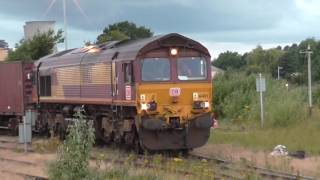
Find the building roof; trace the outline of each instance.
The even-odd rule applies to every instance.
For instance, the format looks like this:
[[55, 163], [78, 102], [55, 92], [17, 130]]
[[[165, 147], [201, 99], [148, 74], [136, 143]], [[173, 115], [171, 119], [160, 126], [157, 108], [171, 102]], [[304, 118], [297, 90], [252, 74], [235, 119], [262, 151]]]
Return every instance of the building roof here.
[[54, 20], [50, 21], [26, 21], [25, 24], [29, 24], [40, 23], [54, 23], [57, 21], [52, 21]]
[[212, 71], [219, 72], [219, 73], [223, 73], [226, 71], [222, 69], [212, 65]]

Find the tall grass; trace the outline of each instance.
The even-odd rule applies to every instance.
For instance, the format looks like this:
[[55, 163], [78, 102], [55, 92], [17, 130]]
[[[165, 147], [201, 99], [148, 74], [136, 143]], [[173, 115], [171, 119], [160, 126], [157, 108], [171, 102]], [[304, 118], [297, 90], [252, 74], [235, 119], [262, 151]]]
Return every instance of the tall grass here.
[[286, 146], [290, 152], [300, 150], [304, 150], [307, 154], [320, 155], [320, 146], [318, 142], [318, 138], [320, 134], [319, 130], [320, 128], [320, 122], [315, 119], [305, 122], [292, 125], [288, 128], [282, 128], [284, 127], [276, 128], [258, 129], [243, 131], [233, 131], [217, 130], [213, 131], [211, 137], [210, 135], [209, 143], [222, 144], [232, 144], [258, 150], [262, 150], [270, 152], [276, 145], [281, 144]]
[[[224, 75], [218, 76], [214, 81], [214, 94], [213, 98], [214, 106], [214, 110], [220, 120], [233, 123], [251, 125], [258, 127], [260, 120], [260, 108], [259, 95], [256, 91], [256, 75], [251, 75], [247, 76], [245, 73], [237, 72], [228, 72]], [[282, 80], [276, 80], [267, 75], [266, 78], [266, 91], [264, 94], [264, 99], [265, 123], [266, 127], [286, 127], [300, 122], [308, 118], [308, 111], [306, 101], [306, 96], [307, 92], [305, 87], [297, 87], [290, 84], [288, 90], [285, 86], [286, 82]]]
[[288, 90], [285, 85], [287, 82], [283, 80], [276, 80], [267, 75], [266, 78], [266, 91], [264, 94], [265, 125], [263, 129], [260, 128], [260, 110], [259, 95], [255, 88], [255, 82], [256, 76], [252, 75], [247, 76], [245, 73], [233, 72], [227, 72], [225, 76], [218, 76], [214, 81], [214, 95], [213, 99], [214, 105], [214, 110], [217, 115], [220, 123], [221, 130], [215, 130], [210, 138], [209, 142], [214, 143], [222, 143], [233, 144], [270, 151], [275, 145], [280, 144], [286, 145], [291, 151], [298, 150], [304, 150], [309, 153], [314, 154], [320, 154], [320, 146], [317, 141], [320, 134], [320, 112], [319, 108], [320, 102], [320, 87], [314, 84], [314, 106], [312, 116], [309, 115], [307, 92], [306, 86], [297, 86], [289, 84]]

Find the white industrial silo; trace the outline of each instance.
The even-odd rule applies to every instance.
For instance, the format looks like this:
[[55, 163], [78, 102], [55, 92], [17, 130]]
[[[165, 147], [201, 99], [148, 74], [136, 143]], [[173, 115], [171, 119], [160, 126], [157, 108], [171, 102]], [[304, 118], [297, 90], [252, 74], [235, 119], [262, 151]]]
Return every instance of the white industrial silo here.
[[31, 39], [36, 35], [40, 33], [45, 33], [49, 31], [50, 30], [55, 30], [55, 21], [28, 21], [30, 22], [26, 22], [26, 24], [24, 26], [24, 38], [27, 40]]

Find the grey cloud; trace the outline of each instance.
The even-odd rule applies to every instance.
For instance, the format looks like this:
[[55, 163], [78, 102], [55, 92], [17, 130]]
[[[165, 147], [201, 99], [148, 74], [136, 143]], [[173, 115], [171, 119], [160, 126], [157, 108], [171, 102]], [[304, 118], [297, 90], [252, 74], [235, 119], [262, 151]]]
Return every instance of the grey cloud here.
[[[303, 39], [308, 32], [313, 36], [318, 35], [317, 32], [307, 29], [297, 30], [297, 26], [304, 22], [300, 18], [302, 15], [298, 13], [294, 1], [290, 0], [220, 0], [114, 0], [79, 0], [81, 6], [87, 15], [89, 19], [84, 18], [71, 0], [68, 0], [68, 18], [70, 29], [79, 30], [78, 36], [86, 33], [93, 37], [97, 36], [97, 32], [101, 32], [106, 25], [123, 20], [128, 20], [150, 28], [157, 34], [171, 32], [177, 32], [197, 38], [204, 41], [219, 42], [288, 42]], [[60, 24], [63, 22], [62, 13], [62, 0], [56, 0], [56, 3], [46, 17], [42, 17], [51, 0], [18, 0], [4, 1], [0, 1], [0, 13], [18, 21], [43, 20], [57, 20]], [[80, 36], [79, 43], [83, 41]], [[292, 19], [296, 19], [295, 23]]]
[[[71, 0], [68, 3], [69, 9], [69, 24], [76, 28], [90, 30], [100, 30], [108, 24], [123, 20], [130, 20], [139, 24], [144, 25], [158, 32], [183, 32], [187, 33], [198, 32], [210, 32], [237, 29], [249, 30], [270, 28], [276, 25], [278, 20], [282, 18], [283, 14], [283, 6], [289, 10], [292, 9], [291, 0], [279, 1], [273, 0], [267, 1], [259, 0], [255, 1], [245, 0], [240, 1], [236, 0], [222, 0], [218, 1], [206, 0], [201, 1], [195, 0], [164, 0], [160, 1], [152, 0], [109, 0], [105, 1], [99, 0], [79, 0], [82, 7], [88, 16], [89, 22], [84, 18], [73, 4]], [[43, 20], [43, 14], [49, 4], [49, 0], [13, 0], [9, 1], [0, 1], [0, 12], [8, 14], [16, 18], [26, 20]], [[62, 9], [61, 0], [57, 0], [56, 4], [52, 8], [46, 18], [55, 20], [62, 21]]]
[[[287, 11], [293, 8], [290, 1], [283, 1], [279, 2], [274, 0], [272, 1], [252, 1], [246, 0], [242, 1], [228, 0], [220, 1], [204, 0], [202, 1], [192, 0], [184, 1], [180, 0], [166, 1], [167, 0], [157, 1], [154, 0], [146, 1], [141, 0], [135, 1], [123, 0], [125, 1], [113, 1], [109, 3], [81, 1], [82, 4], [93, 24], [100, 29], [107, 25], [107, 24], [123, 20], [130, 20], [142, 25], [145, 25], [158, 32], [184, 32], [188, 33], [193, 32], [208, 32], [229, 30], [236, 29], [242, 29], [247, 30], [271, 28], [275, 26], [280, 19], [283, 18], [283, 7], [287, 7]], [[91, 29], [85, 22], [74, 20], [75, 26]]]

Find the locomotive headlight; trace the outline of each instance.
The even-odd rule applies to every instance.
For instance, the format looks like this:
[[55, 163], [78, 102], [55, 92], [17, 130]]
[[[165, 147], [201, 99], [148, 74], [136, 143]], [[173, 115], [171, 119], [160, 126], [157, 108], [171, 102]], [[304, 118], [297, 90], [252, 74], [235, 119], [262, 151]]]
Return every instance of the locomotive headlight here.
[[205, 102], [205, 108], [209, 108], [210, 107], [210, 103], [209, 102]]
[[170, 55], [175, 56], [178, 54], [178, 49], [176, 48], [171, 48], [170, 51]]
[[148, 104], [146, 103], [141, 103], [141, 110], [148, 110]]
[[141, 103], [141, 110], [145, 110], [154, 111], [157, 109], [157, 103], [153, 101], [154, 102], [145, 103]]
[[206, 109], [210, 107], [210, 103], [207, 101], [194, 101], [193, 104], [193, 108], [196, 109]]
[[209, 108], [210, 104], [208, 101], [204, 101], [206, 102], [202, 102], [201, 105], [203, 108]]

